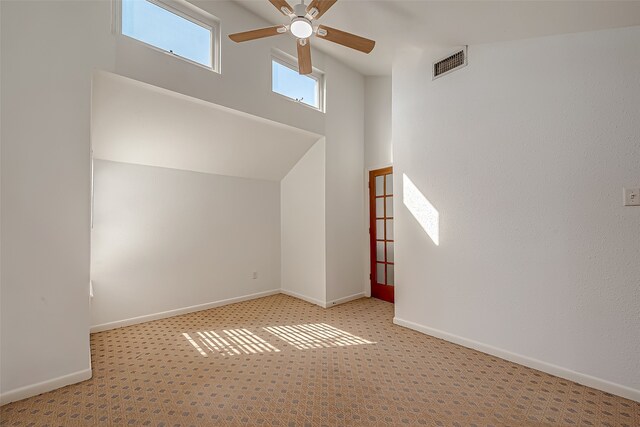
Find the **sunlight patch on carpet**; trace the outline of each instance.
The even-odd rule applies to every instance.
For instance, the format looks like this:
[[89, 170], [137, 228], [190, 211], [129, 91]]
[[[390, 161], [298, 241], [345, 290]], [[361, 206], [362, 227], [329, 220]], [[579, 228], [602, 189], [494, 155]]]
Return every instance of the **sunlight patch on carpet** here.
[[368, 344], [375, 344], [375, 343], [356, 336], [331, 326], [324, 323], [317, 323], [315, 324], [307, 324], [287, 326], [281, 326], [265, 327], [264, 330], [276, 336], [291, 345], [300, 350], [307, 349], [337, 347]]
[[213, 331], [201, 331], [190, 334], [184, 333], [182, 334], [190, 343], [202, 356], [207, 357], [207, 353], [217, 353], [230, 356], [237, 355], [279, 352], [280, 350], [275, 347], [250, 331], [246, 329], [230, 329], [217, 333]]

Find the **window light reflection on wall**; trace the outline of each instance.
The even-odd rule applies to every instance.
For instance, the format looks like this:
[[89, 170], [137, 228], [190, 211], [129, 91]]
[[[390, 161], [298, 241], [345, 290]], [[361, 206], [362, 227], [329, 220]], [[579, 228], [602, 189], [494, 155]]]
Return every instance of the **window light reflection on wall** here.
[[439, 245], [439, 213], [438, 211], [407, 176], [403, 173], [403, 203], [436, 245]]

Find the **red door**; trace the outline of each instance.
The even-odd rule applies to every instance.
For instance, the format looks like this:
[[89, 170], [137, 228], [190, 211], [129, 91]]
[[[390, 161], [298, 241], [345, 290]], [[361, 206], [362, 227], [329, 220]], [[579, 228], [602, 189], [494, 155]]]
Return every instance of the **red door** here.
[[393, 174], [392, 167], [370, 171], [369, 176], [370, 208], [370, 230], [371, 296], [390, 302], [394, 302], [394, 271], [393, 206]]

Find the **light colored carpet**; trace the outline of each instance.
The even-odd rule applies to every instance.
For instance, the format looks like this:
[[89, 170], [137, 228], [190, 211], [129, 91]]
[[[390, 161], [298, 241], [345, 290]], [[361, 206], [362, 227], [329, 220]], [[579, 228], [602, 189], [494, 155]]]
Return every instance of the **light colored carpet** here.
[[93, 379], [0, 408], [1, 426], [62, 425], [238, 426], [318, 426], [363, 425], [407, 426], [564, 425], [640, 426], [640, 404], [436, 339], [392, 324], [393, 306], [377, 299], [362, 299], [326, 310], [288, 296], [279, 295], [95, 334], [91, 336]]

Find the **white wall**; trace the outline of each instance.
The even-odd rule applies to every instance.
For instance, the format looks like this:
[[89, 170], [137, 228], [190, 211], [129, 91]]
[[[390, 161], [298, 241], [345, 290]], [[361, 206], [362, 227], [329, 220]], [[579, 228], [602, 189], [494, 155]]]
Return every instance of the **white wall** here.
[[[92, 326], [101, 325], [178, 309], [271, 291], [277, 292], [280, 287], [280, 187], [278, 182], [231, 177], [180, 170], [96, 160], [94, 168], [94, 223], [91, 248], [92, 252], [91, 273], [94, 291], [92, 303]], [[257, 272], [257, 279], [252, 279], [252, 272]]]
[[385, 167], [392, 164], [392, 142], [391, 138], [392, 132], [392, 80], [391, 76], [369, 76], [365, 78], [365, 95], [364, 108], [365, 118], [364, 139], [365, 143], [364, 154], [365, 157], [364, 162], [366, 169]]
[[[0, 398], [3, 402], [39, 393], [89, 376], [89, 224], [90, 174], [89, 161], [91, 76], [94, 69], [105, 70], [173, 91], [327, 136], [327, 167], [340, 171], [347, 170], [362, 145], [362, 76], [314, 50], [314, 64], [326, 72], [328, 110], [325, 114], [284, 99], [270, 90], [270, 57], [272, 46], [295, 54], [295, 42], [289, 35], [237, 45], [229, 41], [226, 34], [252, 28], [270, 25], [234, 3], [201, 1], [196, 3], [222, 20], [222, 75], [216, 74], [111, 32], [111, 1], [86, 1], [1, 2], [2, 95], [1, 215], [2, 227], [2, 284]], [[340, 206], [346, 217], [327, 222], [327, 229], [340, 227], [333, 235], [332, 246], [337, 246], [346, 225], [362, 226], [361, 203], [363, 189], [348, 184], [338, 191], [346, 199], [359, 201]], [[356, 148], [346, 158], [336, 156], [345, 140]], [[338, 184], [327, 183], [327, 193]], [[330, 206], [338, 206], [332, 195]], [[338, 185], [344, 181], [339, 172]], [[365, 256], [358, 253], [348, 258]]]
[[322, 306], [326, 303], [325, 195], [325, 142], [324, 138], [314, 144], [302, 158], [281, 181], [281, 288], [283, 292]]
[[[397, 322], [640, 401], [640, 208], [622, 207], [622, 186], [640, 186], [640, 27], [578, 34], [469, 47], [469, 66], [434, 82], [427, 73], [433, 58], [416, 49], [401, 52], [393, 68], [393, 128], [395, 175], [406, 174], [440, 213], [440, 246], [434, 244], [402, 204], [402, 197], [396, 197], [396, 318]], [[402, 195], [402, 179], [395, 179], [395, 192]]]
[[2, 143], [1, 187], [2, 255], [0, 342], [0, 399], [2, 403], [43, 390], [90, 377], [89, 328], [89, 141], [91, 68], [109, 65], [110, 48], [104, 41], [104, 30], [109, 28], [109, 4], [96, 2], [3, 2], [1, 6], [2, 95], [1, 139]]
[[[155, 50], [125, 36], [105, 34], [115, 46], [115, 70], [117, 74], [227, 107], [320, 134], [324, 133], [325, 115], [315, 109], [303, 107], [271, 91], [271, 53], [274, 48], [296, 56], [295, 40], [290, 34], [238, 44], [228, 39], [228, 34], [273, 25], [259, 18], [232, 1], [220, 1], [200, 0], [191, 3], [221, 19], [222, 43], [221, 75], [197, 66], [193, 66], [168, 54]], [[313, 49], [313, 65], [324, 71], [325, 55]]]
[[327, 104], [325, 133], [326, 137], [326, 249], [327, 253], [326, 298], [328, 305], [364, 295], [365, 284], [362, 267], [367, 254], [363, 249], [362, 243], [367, 225], [363, 216], [364, 206], [362, 175], [364, 156], [364, 77], [338, 62], [327, 57], [325, 62], [327, 94]]
[[292, 167], [318, 139], [320, 135], [227, 108], [106, 72], [95, 72], [93, 79], [92, 89], [91, 140], [94, 158], [113, 161], [187, 170], [205, 173], [280, 181]]

